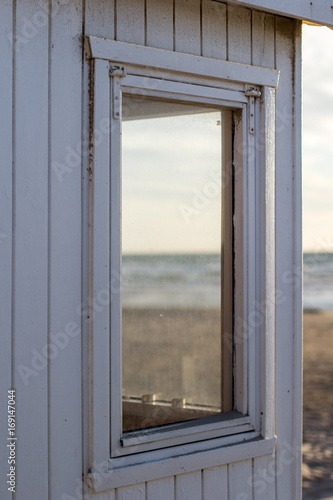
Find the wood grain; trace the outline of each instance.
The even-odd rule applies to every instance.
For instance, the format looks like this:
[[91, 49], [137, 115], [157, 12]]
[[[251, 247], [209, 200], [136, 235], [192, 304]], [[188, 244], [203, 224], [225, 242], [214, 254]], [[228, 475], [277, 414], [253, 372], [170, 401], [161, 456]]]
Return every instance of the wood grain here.
[[162, 48], [168, 50], [173, 50], [174, 46], [173, 25], [174, 5], [172, 1], [168, 0], [146, 0], [146, 45], [151, 47]]
[[145, 7], [144, 0], [116, 0], [116, 39], [119, 41], [123, 41], [145, 45]]
[[200, 18], [200, 0], [175, 0], [175, 50], [178, 52], [187, 53], [197, 55], [201, 54]]

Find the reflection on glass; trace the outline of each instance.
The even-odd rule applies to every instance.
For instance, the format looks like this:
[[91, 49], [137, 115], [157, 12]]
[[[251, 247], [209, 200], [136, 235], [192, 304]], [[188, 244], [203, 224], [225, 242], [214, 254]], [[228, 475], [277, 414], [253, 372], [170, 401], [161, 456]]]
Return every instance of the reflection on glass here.
[[147, 428], [221, 413], [221, 111], [205, 107], [124, 95], [123, 100], [122, 150], [122, 268], [124, 285], [122, 295], [123, 371], [123, 431]]

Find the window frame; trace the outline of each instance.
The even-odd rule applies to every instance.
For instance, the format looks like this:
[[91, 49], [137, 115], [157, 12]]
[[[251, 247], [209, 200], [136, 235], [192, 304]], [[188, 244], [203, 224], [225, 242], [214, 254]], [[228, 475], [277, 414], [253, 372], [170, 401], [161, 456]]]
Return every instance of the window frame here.
[[[91, 91], [90, 240], [90, 303], [99, 305], [90, 312], [89, 352], [90, 356], [89, 385], [90, 412], [89, 427], [90, 451], [90, 471], [87, 479], [94, 492], [133, 483], [133, 471], [144, 481], [177, 473], [179, 466], [176, 457], [182, 456], [182, 462], [193, 463], [193, 453], [201, 451], [202, 467], [231, 463], [233, 457], [261, 456], [272, 452], [274, 445], [274, 300], [274, 193], [275, 91], [279, 74], [274, 70], [178, 53], [90, 37], [86, 39], [87, 57], [91, 59]], [[209, 423], [192, 421], [121, 436], [121, 310], [120, 291], [121, 247], [120, 243], [121, 177], [121, 95], [123, 91], [133, 94], [212, 105], [233, 110], [235, 114], [233, 162], [235, 166], [234, 197], [237, 201], [234, 212], [235, 264], [234, 279], [235, 317], [243, 320], [234, 322], [234, 404], [235, 410], [221, 415], [220, 420]], [[168, 462], [168, 467], [158, 467], [159, 473], [147, 470], [147, 462], [162, 463]], [[127, 479], [130, 466], [131, 479]]]

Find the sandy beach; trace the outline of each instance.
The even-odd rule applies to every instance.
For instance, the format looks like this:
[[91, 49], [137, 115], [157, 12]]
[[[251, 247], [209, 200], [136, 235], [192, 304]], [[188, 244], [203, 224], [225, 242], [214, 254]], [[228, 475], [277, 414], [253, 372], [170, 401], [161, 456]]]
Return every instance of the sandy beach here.
[[[154, 308], [123, 309], [123, 387], [125, 394], [141, 396], [144, 387], [144, 393], [158, 394], [161, 399], [184, 398], [191, 404], [220, 405], [220, 314], [218, 309]], [[145, 365], [145, 370], [140, 369], [141, 365]]]
[[[125, 367], [123, 385], [126, 396], [140, 396], [144, 393], [159, 394], [165, 399], [186, 397], [189, 403], [220, 404], [219, 368], [220, 364], [219, 343], [219, 313], [217, 309], [131, 309], [125, 309], [123, 318], [124, 338], [123, 354]], [[304, 313], [304, 417], [303, 432], [304, 436], [303, 457], [303, 500], [333, 499], [333, 312], [317, 313]], [[142, 364], [147, 368], [143, 371]]]
[[328, 499], [333, 499], [333, 313], [304, 313], [303, 372], [303, 500]]

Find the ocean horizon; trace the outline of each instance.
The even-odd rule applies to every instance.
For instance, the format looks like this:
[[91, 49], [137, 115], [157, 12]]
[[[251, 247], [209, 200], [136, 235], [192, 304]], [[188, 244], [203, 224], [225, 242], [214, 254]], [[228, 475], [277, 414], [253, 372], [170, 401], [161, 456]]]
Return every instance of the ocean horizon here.
[[[219, 308], [221, 301], [221, 292], [220, 279], [221, 267], [219, 254], [192, 254], [181, 253], [177, 254], [129, 254], [123, 255], [122, 264], [123, 283], [122, 302], [124, 307], [162, 307], [185, 308], [191, 307], [212, 308]], [[317, 253], [305, 252], [303, 256], [303, 308], [307, 311], [317, 311], [333, 310], [333, 253]], [[290, 281], [290, 275], [286, 278]]]

